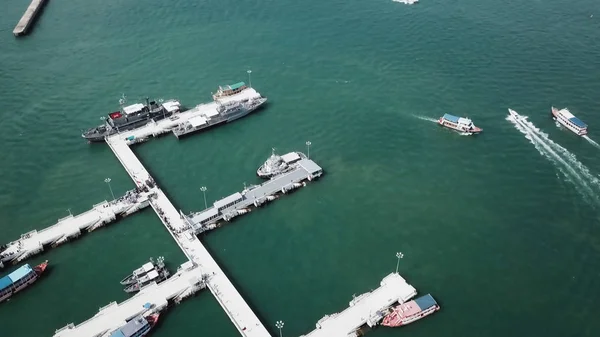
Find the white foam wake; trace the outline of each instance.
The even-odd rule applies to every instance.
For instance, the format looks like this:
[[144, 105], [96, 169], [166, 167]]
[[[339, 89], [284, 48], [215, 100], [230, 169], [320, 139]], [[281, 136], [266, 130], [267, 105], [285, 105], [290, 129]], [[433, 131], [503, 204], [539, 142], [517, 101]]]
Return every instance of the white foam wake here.
[[419, 119], [435, 123], [439, 122], [437, 121], [439, 120], [429, 117], [416, 115], [412, 115], [415, 117]]
[[538, 152], [553, 162], [566, 179], [574, 184], [579, 193], [581, 193], [587, 201], [595, 205], [600, 205], [600, 180], [590, 173], [589, 169], [583, 164], [577, 160], [576, 156], [563, 147], [551, 140], [548, 135], [540, 130], [531, 122], [524, 119], [526, 117], [519, 119], [509, 115], [506, 119], [512, 123], [534, 146]]
[[581, 136], [585, 139], [591, 144], [597, 148], [599, 148], [600, 150], [600, 144], [599, 144], [590, 138], [586, 135], [583, 135], [585, 136]]

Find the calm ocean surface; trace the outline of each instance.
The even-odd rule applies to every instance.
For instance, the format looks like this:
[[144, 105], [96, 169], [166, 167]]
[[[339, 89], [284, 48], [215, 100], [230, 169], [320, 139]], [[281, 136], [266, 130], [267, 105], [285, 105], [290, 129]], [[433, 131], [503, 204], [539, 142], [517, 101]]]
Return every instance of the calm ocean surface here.
[[[490, 0], [424, 0], [411, 7], [388, 0], [291, 0], [50, 1], [30, 36], [15, 40], [12, 30], [29, 3], [25, 0], [4, 0], [0, 16], [0, 244], [18, 238], [21, 233], [51, 225], [70, 209], [76, 214], [111, 196], [103, 179], [110, 177], [116, 194], [134, 187], [126, 173], [105, 144], [85, 144], [79, 130], [98, 124], [101, 116], [117, 108], [122, 92], [132, 101], [144, 98], [178, 98], [188, 107], [209, 100], [217, 85], [247, 80], [246, 69], [252, 69], [252, 85], [271, 100], [268, 108], [238, 122], [178, 142], [172, 135], [135, 147], [135, 152], [183, 212], [201, 210], [203, 202], [199, 186], [206, 185], [209, 202], [240, 190], [244, 183], [258, 183], [254, 172], [275, 147], [280, 152], [305, 149], [304, 141], [312, 141], [311, 156], [327, 171], [322, 180], [201, 238], [275, 336], [274, 321], [285, 320], [284, 337], [308, 333], [322, 316], [343, 310], [354, 295], [373, 289], [396, 265], [395, 252], [404, 252], [399, 272], [422, 293], [432, 293], [442, 306], [441, 312], [403, 329], [377, 328], [369, 337], [489, 336], [599, 336], [600, 266], [600, 148], [556, 126], [549, 116], [551, 106], [566, 107], [590, 125], [590, 138], [600, 141], [597, 97], [600, 92], [600, 7], [597, 0], [494, 1]], [[27, 261], [33, 264], [48, 258], [53, 267], [44, 280], [0, 306], [0, 337], [52, 336], [56, 328], [92, 317], [102, 305], [127, 299], [118, 281], [150, 256], [164, 255], [173, 269], [185, 259], [152, 211], [148, 210]], [[154, 336], [239, 336], [236, 330], [208, 291], [168, 311]], [[440, 128], [429, 120], [447, 112], [470, 117], [486, 131], [478, 137], [466, 137]], [[506, 117], [509, 107], [528, 117], [532, 124], [521, 132]]]

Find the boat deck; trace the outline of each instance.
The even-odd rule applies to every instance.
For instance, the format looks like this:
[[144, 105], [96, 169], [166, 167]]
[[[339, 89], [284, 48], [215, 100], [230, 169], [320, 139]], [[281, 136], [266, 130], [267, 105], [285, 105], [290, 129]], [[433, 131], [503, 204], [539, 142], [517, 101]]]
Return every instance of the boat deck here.
[[[112, 139], [118, 138], [124, 140], [128, 144], [132, 144], [145, 141], [150, 137], [155, 137], [162, 134], [170, 132], [180, 124], [184, 123], [193, 118], [200, 117], [204, 115], [214, 115], [217, 111], [217, 102], [211, 102], [198, 105], [192, 109], [176, 114], [172, 117], [161, 120], [155, 122], [151, 122], [144, 126], [133, 130], [125, 131], [109, 137]], [[249, 88], [236, 95], [220, 99], [223, 103], [236, 100], [241, 100], [260, 97], [260, 95], [254, 88]]]
[[[253, 186], [245, 190], [241, 193], [236, 193], [214, 202], [213, 206], [189, 216], [189, 220], [196, 233], [200, 233], [204, 231], [213, 228], [205, 225], [214, 223], [229, 215], [237, 216], [236, 212], [265, 202], [267, 197], [274, 196], [302, 186], [294, 185], [308, 180], [312, 180], [320, 176], [324, 170], [313, 161], [305, 157], [292, 165], [292, 170], [274, 177], [258, 186]], [[232, 206], [219, 209], [219, 205], [226, 204], [230, 201], [236, 201]], [[210, 217], [212, 217], [209, 222], [204, 221]]]
[[[178, 301], [185, 297], [189, 296], [201, 289], [204, 285], [200, 268], [194, 266], [188, 262], [180, 267], [180, 270], [167, 280], [159, 284], [153, 283], [141, 289], [139, 293], [127, 300], [118, 304], [113, 302], [100, 309], [98, 313], [91, 318], [77, 325], [72, 323], [56, 331], [54, 337], [84, 337], [88, 336], [92, 337], [101, 336], [118, 328], [125, 324], [128, 320], [149, 310], [161, 309], [167, 306], [168, 302], [172, 300]], [[146, 304], [151, 304], [149, 309]]]
[[92, 209], [75, 216], [70, 215], [61, 219], [55, 224], [39, 231], [35, 230], [29, 232], [22, 235], [20, 239], [7, 244], [5, 249], [0, 251], [1, 256], [0, 260], [4, 262], [19, 262], [25, 259], [43, 251], [47, 246], [57, 246], [81, 235], [82, 231], [90, 231], [103, 226], [116, 220], [118, 216], [124, 216], [148, 206], [148, 193], [137, 193], [130, 191], [136, 198], [128, 197], [122, 197], [116, 200], [110, 202], [104, 201], [98, 204], [94, 205]]
[[416, 295], [416, 291], [414, 287], [409, 284], [397, 273], [391, 273], [382, 280], [379, 288], [356, 297], [349, 303], [349, 307], [342, 312], [324, 316], [316, 325], [316, 329], [309, 333], [300, 337], [340, 337], [357, 336], [356, 331], [362, 326], [366, 324], [373, 326], [377, 324], [384, 316], [384, 312], [394, 304], [399, 302], [402, 303], [410, 299]]
[[[126, 138], [121, 133], [107, 138], [106, 141], [113, 152], [138, 187], [147, 186], [153, 195], [150, 199], [150, 204], [178, 245], [183, 251], [193, 265], [198, 266], [202, 273], [208, 275], [207, 286], [225, 311], [242, 336], [249, 337], [263, 337], [270, 336], [268, 332], [214, 259], [196, 236], [182, 213], [176, 209], [161, 189], [157, 186], [148, 172], [129, 147]], [[89, 335], [77, 335], [83, 337]]]

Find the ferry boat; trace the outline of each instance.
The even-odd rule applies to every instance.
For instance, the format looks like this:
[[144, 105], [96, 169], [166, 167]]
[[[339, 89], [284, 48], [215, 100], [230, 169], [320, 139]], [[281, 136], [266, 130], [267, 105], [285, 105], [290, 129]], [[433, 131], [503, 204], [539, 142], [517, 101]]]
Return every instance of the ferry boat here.
[[159, 318], [159, 313], [154, 313], [145, 317], [140, 315], [134, 318], [129, 321], [124, 325], [110, 334], [109, 337], [140, 337], [147, 336], [157, 323]]
[[219, 86], [219, 87], [216, 94], [213, 94], [213, 99], [216, 101], [220, 98], [231, 96], [238, 94], [244, 90], [248, 88], [248, 86], [246, 86], [245, 82], [240, 82], [230, 85]]
[[281, 156], [275, 154], [275, 150], [273, 147], [272, 151], [272, 155], [257, 169], [257, 175], [261, 178], [268, 179], [279, 174], [284, 173], [294, 168], [289, 165], [307, 157], [304, 154], [299, 152], [291, 152]]
[[580, 136], [587, 135], [587, 125], [582, 121], [576, 117], [566, 108], [559, 110], [553, 107], [552, 106], [551, 112], [554, 119], [559, 123], [571, 131]]
[[475, 126], [471, 120], [467, 118], [458, 117], [450, 114], [446, 114], [438, 119], [438, 123], [439, 125], [464, 133], [471, 135], [473, 134], [477, 134], [483, 131], [481, 128]]
[[431, 295], [427, 294], [414, 300], [401, 304], [392, 309], [392, 312], [385, 316], [382, 322], [382, 325], [390, 327], [396, 327], [406, 325], [411, 323], [431, 314], [440, 309], [439, 305]]
[[128, 285], [136, 283], [138, 279], [144, 276], [151, 271], [155, 269], [159, 270], [165, 268], [164, 257], [160, 256], [155, 263], [153, 259], [154, 258], [150, 258], [150, 262], [148, 262], [143, 265], [135, 270], [129, 275], [119, 282], [123, 285]]
[[31, 269], [30, 264], [25, 264], [16, 270], [0, 279], [0, 302], [6, 300], [16, 293], [26, 288], [37, 280], [46, 269], [48, 264], [47, 260]]

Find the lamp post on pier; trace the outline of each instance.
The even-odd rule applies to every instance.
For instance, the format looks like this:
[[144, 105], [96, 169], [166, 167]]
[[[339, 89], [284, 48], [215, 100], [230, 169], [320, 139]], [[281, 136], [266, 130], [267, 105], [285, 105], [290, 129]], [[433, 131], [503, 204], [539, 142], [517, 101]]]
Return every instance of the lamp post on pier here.
[[205, 186], [203, 186], [199, 189], [203, 192], [204, 201], [205, 205], [205, 210], [207, 207], [206, 195], [205, 193], [207, 189]]
[[115, 200], [116, 199], [113, 192], [110, 184], [111, 180], [110, 178], [106, 178], [104, 181], [108, 186], [112, 196], [113, 200]]
[[310, 158], [310, 148], [311, 142], [309, 141], [306, 142], [307, 148], [307, 156], [309, 160]]
[[249, 83], [249, 87], [251, 88], [252, 87], [251, 82], [251, 75], [252, 71], [251, 70], [247, 70], [249, 81], [248, 79]]
[[399, 252], [398, 253], [397, 251], [396, 256], [398, 260], [397, 262], [396, 273], [398, 273], [398, 271], [400, 260], [401, 259], [403, 258], [403, 253]]
[[276, 326], [279, 330], [279, 337], [282, 337], [282, 329], [284, 325], [284, 322], [282, 321], [277, 321], [276, 324]]

